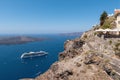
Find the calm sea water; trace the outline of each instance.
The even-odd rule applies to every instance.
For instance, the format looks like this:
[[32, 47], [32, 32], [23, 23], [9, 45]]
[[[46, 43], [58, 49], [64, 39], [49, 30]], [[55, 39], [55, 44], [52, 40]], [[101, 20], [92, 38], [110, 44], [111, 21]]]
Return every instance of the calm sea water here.
[[[33, 78], [39, 75], [49, 69], [50, 65], [56, 61], [58, 60], [58, 56], [59, 52], [63, 51], [64, 42], [68, 39], [73, 39], [79, 36], [69, 36], [53, 35], [31, 35], [29, 36], [40, 37], [49, 38], [49, 39], [44, 41], [38, 42], [33, 42], [24, 44], [14, 45], [0, 45], [0, 80], [17, 80], [23, 78]], [[48, 52], [49, 54], [45, 56], [33, 58], [31, 59], [20, 59], [21, 54], [25, 52], [35, 51], [39, 51], [42, 50]]]

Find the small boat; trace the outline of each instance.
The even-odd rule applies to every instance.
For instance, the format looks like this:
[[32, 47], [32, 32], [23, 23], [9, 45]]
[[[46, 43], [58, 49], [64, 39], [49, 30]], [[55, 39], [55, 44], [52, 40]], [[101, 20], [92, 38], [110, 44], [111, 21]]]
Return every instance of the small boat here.
[[47, 55], [48, 53], [44, 51], [40, 51], [38, 52], [34, 52], [24, 53], [21, 55], [21, 59], [26, 58], [30, 58], [40, 56]]

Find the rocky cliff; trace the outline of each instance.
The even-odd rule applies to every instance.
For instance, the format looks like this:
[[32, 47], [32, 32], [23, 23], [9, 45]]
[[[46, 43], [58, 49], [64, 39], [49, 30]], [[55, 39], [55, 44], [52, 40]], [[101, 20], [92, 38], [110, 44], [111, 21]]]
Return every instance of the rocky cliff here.
[[64, 47], [64, 51], [59, 54], [59, 61], [54, 63], [50, 68], [50, 69], [43, 74], [42, 74], [34, 79], [35, 80], [120, 80], [120, 38], [108, 38], [98, 37], [95, 31], [94, 32], [95, 28], [92, 29], [86, 32], [79, 38], [72, 40], [67, 40], [65, 43]]
[[[67, 40], [64, 44], [64, 51], [59, 54], [59, 61], [58, 61], [54, 63], [53, 64], [48, 71], [47, 71], [34, 79], [30, 79], [33, 80], [120, 80], [120, 34], [119, 36], [111, 35], [113, 36], [108, 35], [105, 37], [107, 35], [102, 36], [98, 36], [101, 34], [97, 32], [94, 31], [97, 29], [104, 26], [101, 26], [97, 25], [90, 30], [86, 32], [84, 32], [80, 38], [77, 38], [73, 40]], [[115, 17], [113, 16], [111, 17], [109, 17], [106, 19], [104, 24], [105, 24], [109, 23], [110, 29], [111, 27], [111, 26], [115, 25]], [[31, 80], [29, 79], [28, 79], [26, 80]]]

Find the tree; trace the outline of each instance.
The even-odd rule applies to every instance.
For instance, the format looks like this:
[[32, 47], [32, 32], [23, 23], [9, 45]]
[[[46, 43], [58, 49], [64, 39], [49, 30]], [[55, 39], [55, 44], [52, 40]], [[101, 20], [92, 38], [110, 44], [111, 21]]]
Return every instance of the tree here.
[[100, 25], [102, 26], [103, 25], [105, 21], [108, 16], [107, 12], [105, 11], [101, 14], [100, 19]]

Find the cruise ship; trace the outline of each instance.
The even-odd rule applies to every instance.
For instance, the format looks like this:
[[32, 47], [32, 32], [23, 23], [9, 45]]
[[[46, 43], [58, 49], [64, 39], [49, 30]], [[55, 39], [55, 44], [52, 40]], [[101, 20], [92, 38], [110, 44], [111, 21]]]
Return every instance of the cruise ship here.
[[38, 52], [34, 52], [24, 53], [21, 55], [21, 59], [28, 58], [30, 58], [40, 56], [47, 55], [48, 53], [44, 51], [40, 51]]

